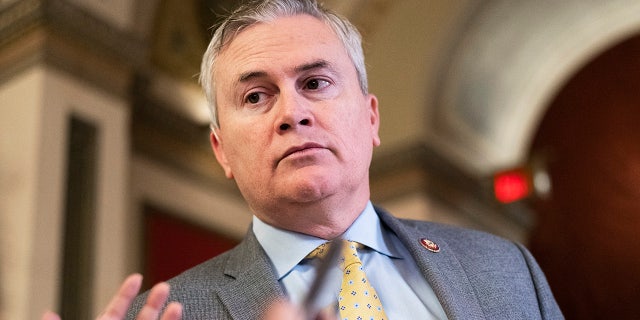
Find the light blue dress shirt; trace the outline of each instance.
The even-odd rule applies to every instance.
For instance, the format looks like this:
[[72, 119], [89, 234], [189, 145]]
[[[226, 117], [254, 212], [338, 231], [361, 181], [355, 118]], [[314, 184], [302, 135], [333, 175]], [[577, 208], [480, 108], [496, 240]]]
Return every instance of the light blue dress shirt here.
[[[389, 319], [446, 319], [445, 313], [430, 285], [422, 275], [410, 254], [394, 233], [383, 227], [370, 201], [365, 209], [343, 235], [343, 239], [356, 241], [366, 246], [357, 253], [362, 261], [369, 281], [374, 287], [379, 295], [386, 313]], [[326, 240], [303, 234], [276, 228], [265, 223], [253, 216], [253, 230], [259, 242], [273, 263], [278, 277], [292, 302], [301, 303], [315, 275], [314, 263], [304, 257]], [[337, 292], [340, 286], [341, 271], [336, 268], [328, 279], [334, 289], [321, 298], [324, 306], [337, 302]]]

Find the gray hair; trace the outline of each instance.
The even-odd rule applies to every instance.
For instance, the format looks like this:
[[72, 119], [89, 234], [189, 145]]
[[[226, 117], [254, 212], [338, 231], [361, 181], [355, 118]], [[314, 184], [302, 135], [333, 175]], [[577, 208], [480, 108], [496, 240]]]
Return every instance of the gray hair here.
[[200, 76], [199, 81], [205, 93], [209, 106], [211, 117], [211, 128], [219, 128], [216, 103], [215, 84], [213, 77], [216, 61], [223, 48], [227, 45], [243, 30], [253, 24], [272, 21], [278, 18], [299, 15], [310, 15], [326, 23], [335, 33], [343, 44], [356, 69], [360, 87], [364, 95], [368, 92], [367, 78], [360, 33], [347, 19], [321, 6], [314, 0], [255, 0], [242, 5], [221, 22], [214, 33], [202, 60]]

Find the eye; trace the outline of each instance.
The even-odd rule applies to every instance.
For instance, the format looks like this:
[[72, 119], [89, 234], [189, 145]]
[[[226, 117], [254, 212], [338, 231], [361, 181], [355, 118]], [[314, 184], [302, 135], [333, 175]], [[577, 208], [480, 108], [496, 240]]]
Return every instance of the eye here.
[[310, 79], [310, 80], [306, 82], [305, 87], [306, 89], [315, 90], [321, 89], [326, 87], [330, 84], [328, 81], [321, 79]]
[[244, 100], [246, 103], [255, 104], [259, 103], [261, 100], [264, 94], [259, 92], [254, 92], [247, 95]]

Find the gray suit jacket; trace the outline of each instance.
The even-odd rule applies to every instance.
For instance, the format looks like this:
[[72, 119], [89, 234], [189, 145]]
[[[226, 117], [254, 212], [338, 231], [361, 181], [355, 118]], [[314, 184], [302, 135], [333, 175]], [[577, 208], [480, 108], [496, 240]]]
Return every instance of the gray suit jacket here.
[[[422, 221], [399, 220], [380, 208], [375, 208], [381, 221], [396, 234], [411, 253], [422, 273], [434, 290], [449, 319], [563, 319], [545, 277], [532, 256], [523, 246], [485, 233]], [[278, 282], [272, 265], [250, 228], [245, 238], [237, 247], [223, 254], [193, 268], [170, 280], [171, 289], [170, 300], [182, 302], [184, 308], [183, 319], [259, 319], [266, 309], [274, 300], [285, 297], [284, 290]], [[146, 299], [146, 293], [137, 298], [129, 312], [128, 318], [133, 320]], [[424, 237], [438, 244], [441, 252], [435, 253], [425, 249], [419, 241]]]

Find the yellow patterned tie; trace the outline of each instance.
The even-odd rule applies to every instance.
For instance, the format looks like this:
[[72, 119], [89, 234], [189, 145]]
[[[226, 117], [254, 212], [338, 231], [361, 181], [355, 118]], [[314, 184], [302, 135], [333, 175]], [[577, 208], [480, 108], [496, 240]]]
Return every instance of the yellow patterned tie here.
[[367, 279], [361, 261], [358, 257], [356, 248], [362, 245], [352, 241], [342, 241], [344, 259], [343, 278], [338, 300], [340, 319], [349, 320], [370, 320], [387, 319], [378, 295]]

